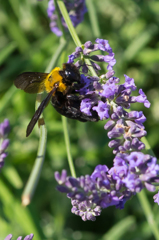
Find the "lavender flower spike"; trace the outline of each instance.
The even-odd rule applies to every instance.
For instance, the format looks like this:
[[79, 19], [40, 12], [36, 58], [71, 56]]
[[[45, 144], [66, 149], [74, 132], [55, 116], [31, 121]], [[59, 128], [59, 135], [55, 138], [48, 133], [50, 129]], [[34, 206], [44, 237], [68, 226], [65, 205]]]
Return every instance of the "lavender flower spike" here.
[[[84, 20], [84, 15], [87, 11], [86, 5], [85, 4], [85, 0], [71, 1], [63, 0], [65, 1], [63, 1], [66, 7], [73, 25], [75, 27]], [[47, 13], [49, 18], [50, 18], [50, 28], [53, 33], [55, 33], [59, 38], [62, 34], [62, 33], [60, 29], [58, 27], [57, 22], [57, 18], [58, 18], [55, 11], [56, 10], [55, 7], [54, 0], [49, 0], [48, 5]], [[61, 17], [61, 21], [64, 27], [67, 28], [66, 24], [62, 16]]]
[[[108, 42], [108, 40], [98, 39], [97, 37], [96, 42], [94, 45], [91, 41], [88, 41], [84, 44], [82, 49], [80, 50], [81, 54], [82, 52], [83, 58], [85, 57], [90, 59], [92, 66], [97, 73], [100, 69], [100, 66], [96, 63], [99, 62], [104, 62], [108, 63], [107, 70], [108, 68], [108, 72], [107, 75], [112, 75], [113, 66], [115, 65], [116, 61], [114, 57], [115, 55], [112, 50]], [[78, 48], [76, 48], [75, 52], [70, 55], [68, 61], [70, 63], [74, 63], [74, 60], [79, 57], [80, 57]], [[84, 61], [82, 61], [82, 70], [83, 73], [87, 73], [88, 72], [88, 68]], [[92, 53], [99, 50], [103, 51], [103, 55], [93, 54]], [[85, 70], [84, 72], [83, 70], [84, 68]], [[111, 72], [111, 74], [108, 73]], [[106, 52], [106, 56], [105, 54]]]
[[[96, 39], [96, 43], [94, 45], [91, 41], [87, 41], [82, 47], [75, 48], [77, 49], [70, 55], [68, 62], [73, 63], [79, 68], [82, 68], [82, 72], [81, 79], [82, 87], [79, 91], [79, 94], [83, 96], [80, 105], [80, 110], [85, 114], [91, 117], [92, 115], [92, 111], [96, 112], [100, 120], [105, 120], [109, 119], [104, 128], [108, 131], [108, 136], [111, 140], [109, 144], [109, 147], [113, 148], [113, 153], [116, 154], [122, 152], [129, 153], [133, 151], [142, 151], [145, 147], [144, 143], [141, 142], [141, 138], [145, 136], [147, 133], [143, 124], [147, 120], [142, 111], [132, 111], [128, 112], [127, 109], [130, 109], [131, 104], [138, 102], [143, 103], [146, 108], [150, 107], [150, 104], [144, 92], [140, 88], [139, 92], [139, 96], [132, 96], [132, 91], [135, 91], [137, 88], [135, 84], [134, 79], [124, 74], [125, 79], [125, 83], [120, 85], [120, 79], [114, 76], [115, 72], [114, 73], [113, 67], [116, 62], [113, 51], [108, 42], [108, 40], [100, 39]], [[91, 65], [99, 76], [100, 66], [96, 64], [104, 61], [108, 63], [107, 68], [108, 71], [104, 74], [95, 78], [90, 76], [83, 75], [88, 72], [88, 67], [84, 61], [85, 58], [90, 59]], [[103, 51], [102, 56], [95, 53], [98, 49], [99, 50]], [[74, 63], [77, 58], [81, 57], [81, 59]]]
[[3, 121], [0, 125], [0, 169], [2, 168], [4, 164], [4, 160], [7, 156], [7, 153], [5, 152], [9, 144], [9, 139], [6, 139], [8, 134], [10, 130], [10, 127], [8, 119], [5, 119], [4, 122]]
[[[146, 155], [140, 152], [133, 152], [129, 155], [124, 153], [118, 153], [114, 159], [114, 166], [110, 169], [105, 165], [98, 165], [95, 169], [91, 176], [88, 175], [77, 178], [67, 176], [66, 171], [63, 170], [61, 176], [56, 171], [55, 176], [58, 183], [57, 189], [61, 192], [67, 194], [67, 197], [71, 199], [72, 207], [72, 213], [81, 217], [83, 221], [92, 220], [90, 221], [95, 221], [97, 216], [101, 215], [101, 210], [110, 206], [114, 205], [118, 208], [122, 209], [127, 200], [128, 200], [134, 195], [139, 192], [145, 187], [148, 191], [155, 191], [154, 181], [159, 181], [159, 177], [158, 173], [159, 169], [159, 165], [157, 163], [157, 159], [147, 154]], [[156, 194], [154, 197], [155, 202], [159, 203], [159, 194]]]
[[[114, 76], [115, 73], [113, 67], [116, 62], [113, 51], [107, 40], [97, 39], [95, 44], [88, 40], [82, 47], [76, 48], [75, 52], [70, 55], [68, 62], [75, 64], [77, 68], [82, 68], [81, 83], [81, 89], [77, 89], [77, 94], [81, 96], [80, 111], [92, 118], [93, 114], [97, 114], [100, 120], [105, 120], [109, 119], [103, 128], [108, 131], [108, 136], [110, 140], [108, 146], [113, 149], [115, 156], [113, 163], [113, 167], [109, 169], [106, 165], [98, 165], [92, 174], [75, 178], [67, 176], [66, 170], [61, 172], [63, 174], [55, 173], [55, 177], [58, 183], [57, 189], [61, 192], [66, 193], [67, 197], [71, 199], [73, 213], [81, 217], [84, 221], [89, 220], [94, 221], [100, 214], [102, 209], [106, 208], [113, 205], [120, 209], [124, 208], [124, 204], [134, 195], [139, 192], [144, 188], [152, 192], [156, 190], [155, 184], [159, 182], [159, 166], [155, 157], [145, 154], [141, 152], [145, 147], [141, 140], [147, 133], [143, 124], [147, 120], [142, 111], [127, 111], [134, 102], [143, 103], [145, 107], [150, 107], [150, 104], [141, 88], [139, 91], [139, 96], [132, 96], [132, 91], [136, 90], [134, 79], [124, 74], [125, 79], [125, 83], [120, 84], [120, 79]], [[98, 75], [98, 77], [93, 77], [84, 75], [88, 72], [88, 67], [84, 61], [85, 58], [89, 59], [92, 66]], [[99, 76], [100, 66], [96, 64], [105, 61], [107, 64], [107, 72]], [[154, 196], [154, 201], [159, 204], [159, 193]], [[94, 52], [98, 50], [103, 51], [103, 55], [96, 55]], [[76, 63], [73, 61], [81, 57]]]

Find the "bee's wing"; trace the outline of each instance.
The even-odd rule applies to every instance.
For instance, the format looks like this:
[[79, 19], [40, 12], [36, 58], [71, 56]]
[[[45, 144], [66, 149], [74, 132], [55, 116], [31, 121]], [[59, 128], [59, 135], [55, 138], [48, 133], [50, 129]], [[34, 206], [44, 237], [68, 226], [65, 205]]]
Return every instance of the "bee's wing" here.
[[26, 136], [27, 137], [29, 136], [38, 120], [39, 119], [41, 114], [45, 108], [48, 104], [52, 96], [52, 94], [56, 91], [57, 87], [56, 85], [52, 90], [47, 96], [41, 103], [37, 110], [36, 111], [27, 127]]
[[44, 91], [45, 90], [45, 86], [44, 84], [46, 79], [48, 75], [48, 73], [32, 72], [24, 72], [18, 76], [14, 82], [14, 85], [18, 88], [25, 91], [25, 92], [30, 93], [40, 93]]

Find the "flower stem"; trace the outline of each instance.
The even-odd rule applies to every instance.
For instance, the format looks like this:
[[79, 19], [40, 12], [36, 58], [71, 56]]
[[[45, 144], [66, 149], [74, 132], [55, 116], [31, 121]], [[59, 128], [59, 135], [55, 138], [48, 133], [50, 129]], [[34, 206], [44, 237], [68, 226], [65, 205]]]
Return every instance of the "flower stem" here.
[[[62, 0], [57, 0], [58, 5], [60, 9], [62, 15], [66, 23], [70, 33], [77, 47], [80, 46], [82, 46], [82, 44], [75, 30], [75, 28], [74, 28], [69, 16], [69, 15], [65, 6], [65, 5]], [[97, 75], [92, 66], [91, 65], [90, 61], [87, 58], [85, 61], [87, 64], [89, 69], [92, 74], [92, 76], [97, 76]]]
[[[45, 158], [45, 154], [47, 139], [47, 131], [45, 125], [45, 124], [42, 113], [38, 121], [38, 125], [40, 129], [40, 133], [39, 144], [38, 148], [37, 155], [36, 159], [27, 183], [23, 192], [22, 197], [22, 203], [25, 207], [26, 206], [31, 203], [31, 198], [33, 197], [38, 181], [40, 176], [43, 164]], [[46, 69], [46, 72], [50, 72], [61, 53], [65, 47], [66, 43], [67, 42], [63, 40], [61, 40], [60, 44], [57, 50], [54, 55], [53, 55], [51, 60], [50, 63]], [[35, 106], [36, 110], [40, 104], [41, 100], [41, 94], [38, 94], [37, 96], [36, 103], [36, 108]]]
[[146, 152], [151, 155], [155, 157], [155, 155], [149, 143], [150, 142], [148, 142], [146, 137], [143, 137], [142, 140], [143, 143], [145, 144]]
[[6, 92], [1, 100], [0, 109], [1, 114], [3, 110], [4, 111], [6, 108], [7, 104], [9, 104], [11, 99], [12, 99], [17, 90], [15, 86], [11, 86], [7, 92]]
[[[70, 19], [69, 15], [65, 6], [62, 0], [57, 0], [58, 5], [60, 9], [62, 15], [66, 23], [72, 37], [77, 47], [82, 45], [74, 28]], [[62, 118], [64, 132], [64, 135], [65, 141], [67, 152], [68, 161], [72, 177], [76, 177], [75, 169], [74, 166], [71, 154], [70, 142], [69, 137], [68, 131], [67, 120], [63, 115]], [[90, 68], [91, 72], [96, 75], [96, 74], [93, 68], [91, 66]], [[88, 60], [88, 65], [91, 65], [89, 61]]]
[[58, 0], [54, 0], [55, 8], [56, 13], [58, 17], [58, 25], [63, 35], [63, 38], [66, 39], [66, 36], [63, 25], [62, 26], [61, 18], [58, 6], [57, 1]]
[[97, 14], [95, 5], [92, 0], [87, 0], [86, 3], [88, 10], [88, 12], [90, 20], [91, 26], [94, 36], [94, 37], [98, 37], [98, 39], [101, 35], [100, 27], [99, 26], [99, 22], [97, 18]]
[[68, 13], [66, 8], [65, 5], [62, 0], [57, 0], [58, 5], [60, 9], [62, 15], [66, 23], [72, 37], [76, 45], [76, 46], [80, 46], [82, 45], [79, 39], [73, 26]]
[[56, 51], [53, 55], [51, 60], [47, 68], [46, 67], [46, 72], [51, 72], [51, 71], [53, 67], [54, 66], [55, 66], [57, 61], [59, 57], [59, 55], [60, 57], [62, 52], [65, 48], [67, 43], [65, 39], [62, 37], [60, 39], [60, 43]]
[[63, 127], [64, 131], [64, 135], [66, 147], [67, 152], [68, 160], [69, 165], [72, 177], [75, 177], [76, 179], [76, 175], [73, 162], [71, 154], [70, 143], [69, 137], [68, 130], [67, 120], [66, 117], [62, 116]]
[[[33, 168], [27, 183], [23, 193], [22, 196], [22, 204], [25, 206], [29, 204], [34, 193], [40, 176], [43, 164], [45, 158], [45, 154], [47, 138], [47, 131], [45, 126], [43, 117], [41, 116], [38, 122], [43, 122], [42, 126], [41, 124], [40, 127], [40, 135], [39, 144], [38, 148], [37, 155]], [[38, 101], [40, 97], [40, 94], [37, 95], [36, 104], [36, 109], [40, 103]]]
[[139, 200], [142, 208], [143, 208], [144, 213], [149, 224], [151, 230], [156, 240], [159, 240], [159, 232], [158, 227], [154, 219], [151, 208], [146, 196], [144, 188], [140, 193], [137, 194]]
[[[75, 170], [72, 157], [71, 152], [71, 148], [70, 143], [68, 130], [67, 119], [63, 116], [61, 116], [63, 125], [64, 136], [65, 142], [67, 153], [68, 163], [70, 168], [71, 174], [73, 177], [77, 177], [76, 176]], [[64, 29], [62, 24], [61, 21], [59, 21], [60, 23], [60, 29], [63, 33], [63, 36], [61, 37], [61, 41], [65, 41], [66, 44], [66, 37]], [[60, 14], [59, 13], [57, 2], [57, 0], [54, 1], [56, 10], [58, 16], [58, 20], [60, 20]]]

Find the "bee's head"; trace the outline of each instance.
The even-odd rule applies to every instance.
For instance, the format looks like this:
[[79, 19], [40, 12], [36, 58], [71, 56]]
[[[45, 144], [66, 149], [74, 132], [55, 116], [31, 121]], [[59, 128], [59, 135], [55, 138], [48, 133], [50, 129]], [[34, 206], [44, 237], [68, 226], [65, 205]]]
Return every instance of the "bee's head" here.
[[64, 63], [63, 66], [63, 70], [59, 72], [62, 77], [63, 77], [63, 82], [67, 84], [68, 85], [72, 85], [72, 83], [77, 83], [79, 84], [81, 79], [79, 71], [77, 67], [73, 64], [68, 63]]

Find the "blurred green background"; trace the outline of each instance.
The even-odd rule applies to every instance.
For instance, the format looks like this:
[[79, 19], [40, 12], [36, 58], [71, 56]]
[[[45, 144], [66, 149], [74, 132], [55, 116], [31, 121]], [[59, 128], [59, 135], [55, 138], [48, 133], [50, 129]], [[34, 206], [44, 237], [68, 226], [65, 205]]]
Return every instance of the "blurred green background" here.
[[[65, 168], [69, 171], [64, 140], [61, 117], [49, 104], [44, 114], [48, 135], [45, 162], [37, 189], [30, 205], [25, 208], [21, 206], [21, 195], [30, 173], [36, 156], [39, 138], [37, 125], [29, 137], [25, 138], [26, 127], [34, 113], [36, 95], [27, 94], [14, 88], [13, 82], [17, 75], [25, 71], [44, 72], [59, 44], [59, 38], [50, 31], [47, 15], [47, 1], [25, 0], [1, 1], [0, 14], [0, 123], [7, 117], [11, 123], [9, 154], [5, 161], [5, 165], [1, 171], [0, 182], [0, 240], [4, 239], [9, 233], [13, 233], [14, 239], [20, 235], [35, 234], [34, 240], [44, 239], [81, 240], [113, 240], [122, 239], [131, 240], [154, 239], [137, 196], [127, 202], [123, 211], [112, 207], [103, 210], [101, 216], [94, 222], [83, 222], [80, 217], [75, 216], [70, 212], [71, 208], [70, 200], [63, 194], [56, 191], [56, 183], [54, 179], [54, 172]], [[159, 38], [159, 1], [152, 0], [148, 1], [142, 0], [102, 0], [98, 1], [88, 0], [92, 3], [96, 12], [101, 33], [98, 37], [91, 19], [93, 11], [89, 3], [89, 13], [85, 14], [84, 21], [76, 29], [82, 44], [90, 39], [93, 43], [97, 37], [108, 40], [118, 62], [115, 66], [116, 76], [124, 80], [123, 73], [134, 79], [138, 89], [142, 88], [151, 103], [151, 109], [145, 109], [142, 104], [135, 104], [133, 109], [142, 110], [147, 118], [145, 125], [148, 133], [147, 138], [155, 154], [159, 157]], [[106, 164], [111, 168], [113, 159], [112, 150], [108, 148], [107, 132], [103, 130], [104, 122], [94, 123], [82, 123], [68, 119], [68, 122], [72, 153], [77, 173], [77, 176], [91, 174], [96, 164]], [[64, 53], [58, 59], [57, 66], [61, 65], [62, 59], [67, 60], [67, 56], [74, 51], [75, 46], [70, 37]], [[148, 197], [157, 223], [159, 222], [159, 213], [157, 204], [153, 203], [152, 194], [147, 192]]]

